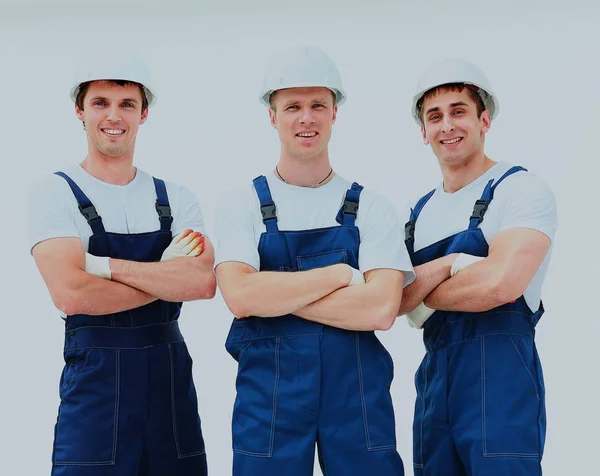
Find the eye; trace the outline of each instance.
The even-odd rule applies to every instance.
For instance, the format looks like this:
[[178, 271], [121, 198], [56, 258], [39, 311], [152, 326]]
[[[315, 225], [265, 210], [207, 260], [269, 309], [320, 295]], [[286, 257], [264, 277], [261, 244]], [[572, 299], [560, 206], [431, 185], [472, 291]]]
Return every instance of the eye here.
[[435, 114], [429, 117], [430, 122], [431, 121], [436, 121], [440, 119], [442, 117], [438, 114]]
[[125, 103], [123, 103], [123, 107], [130, 108], [135, 108], [135, 105], [133, 103], [127, 102]]
[[297, 109], [299, 107], [295, 105], [289, 105], [291, 106], [287, 106], [286, 109], [287, 110]]
[[325, 105], [320, 103], [317, 103], [313, 105], [313, 107], [318, 108], [322, 108], [326, 107]]
[[93, 104], [94, 106], [98, 106], [101, 107], [105, 106], [105, 102], [101, 100], [96, 100], [98, 101], [94, 101]]
[[462, 115], [466, 112], [464, 110], [460, 109], [457, 110], [453, 112], [455, 113], [453, 114], [458, 115]]

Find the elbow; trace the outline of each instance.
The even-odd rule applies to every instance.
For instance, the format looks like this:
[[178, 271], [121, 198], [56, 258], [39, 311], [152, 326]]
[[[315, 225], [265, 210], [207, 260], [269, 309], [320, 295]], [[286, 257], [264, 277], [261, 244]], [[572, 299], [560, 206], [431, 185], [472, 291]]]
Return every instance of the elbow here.
[[211, 299], [215, 297], [216, 291], [216, 277], [212, 274], [211, 274], [200, 289], [201, 299]]
[[189, 299], [185, 300], [207, 300], [211, 299], [215, 296], [216, 292], [216, 277], [212, 271], [209, 273], [203, 273], [200, 278], [196, 280], [192, 289], [190, 289], [189, 295]]
[[382, 303], [374, 314], [375, 318], [374, 323], [374, 330], [378, 330], [385, 331], [389, 330], [395, 322], [398, 312], [399, 306], [397, 300], [389, 300], [386, 302]]
[[238, 318], [244, 318], [252, 315], [252, 313], [247, 305], [242, 300], [238, 299], [227, 299], [226, 303], [232, 314]]
[[519, 298], [524, 293], [525, 289], [513, 280], [502, 277], [495, 280], [487, 286], [485, 292], [491, 299], [496, 307], [513, 301]]
[[57, 309], [66, 315], [69, 316], [82, 313], [83, 312], [80, 300], [73, 292], [65, 291], [51, 293], [51, 297], [53, 302]]

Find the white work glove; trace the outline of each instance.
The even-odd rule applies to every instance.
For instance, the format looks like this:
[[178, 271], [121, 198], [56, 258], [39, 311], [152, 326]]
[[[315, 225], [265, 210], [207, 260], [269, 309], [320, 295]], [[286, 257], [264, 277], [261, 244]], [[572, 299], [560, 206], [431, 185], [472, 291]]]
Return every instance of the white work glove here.
[[161, 257], [160, 261], [167, 261], [175, 258], [184, 257], [195, 257], [200, 255], [204, 249], [204, 241], [205, 239], [203, 235], [190, 229], [186, 229], [185, 231], [175, 236], [169, 245], [164, 251]]
[[85, 255], [85, 271], [88, 273], [96, 276], [103, 279], [111, 280], [111, 271], [109, 263], [109, 257], [99, 257], [86, 252]]
[[361, 284], [365, 284], [365, 282], [364, 275], [358, 270], [352, 267], [350, 267], [352, 271], [352, 278], [348, 286], [351, 286]]
[[452, 265], [450, 273], [451, 277], [453, 276], [461, 270], [468, 266], [484, 259], [485, 258], [463, 253], [460, 253]]
[[435, 311], [435, 309], [428, 308], [422, 301], [414, 310], [406, 314], [407, 321], [410, 326], [417, 329], [421, 329], [424, 324]]

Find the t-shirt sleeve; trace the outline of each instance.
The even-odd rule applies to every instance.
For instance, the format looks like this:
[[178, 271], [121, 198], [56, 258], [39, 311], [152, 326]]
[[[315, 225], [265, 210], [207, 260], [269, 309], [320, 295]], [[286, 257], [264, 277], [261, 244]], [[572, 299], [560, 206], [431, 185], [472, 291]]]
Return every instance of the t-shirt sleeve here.
[[373, 194], [370, 206], [365, 210], [361, 208], [363, 200], [359, 206], [357, 225], [359, 226], [361, 237], [359, 252], [359, 270], [364, 273], [370, 270], [384, 268], [400, 270], [404, 272], [404, 283], [405, 287], [414, 281], [416, 276], [404, 243], [404, 230], [392, 205], [382, 197]]
[[181, 233], [187, 229], [191, 229], [199, 232], [207, 236], [204, 221], [198, 201], [194, 194], [187, 187], [181, 187], [179, 193], [179, 199], [178, 210], [177, 210], [173, 220], [173, 236]]
[[36, 244], [48, 239], [55, 238], [80, 237], [75, 222], [75, 213], [79, 213], [75, 199], [67, 182], [62, 177], [51, 175], [41, 179], [31, 188], [28, 199], [28, 232], [30, 252]]
[[255, 236], [255, 221], [252, 207], [256, 205], [256, 199], [244, 190], [227, 193], [219, 202], [216, 211], [215, 220], [216, 246], [215, 267], [223, 262], [242, 262], [254, 267], [257, 271], [260, 270], [260, 259]]
[[[543, 233], [553, 240], [557, 225], [557, 208], [554, 194], [548, 185], [536, 175], [527, 173], [520, 176], [515, 176], [511, 184], [503, 190], [504, 197], [499, 215], [500, 219], [499, 231], [515, 228], [528, 228], [537, 230]], [[504, 184], [500, 184], [497, 193]]]

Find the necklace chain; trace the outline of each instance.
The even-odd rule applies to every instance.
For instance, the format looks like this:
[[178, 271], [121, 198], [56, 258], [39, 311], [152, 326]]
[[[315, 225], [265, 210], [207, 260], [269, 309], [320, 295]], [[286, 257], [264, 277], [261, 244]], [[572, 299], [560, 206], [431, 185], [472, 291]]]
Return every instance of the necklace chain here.
[[[331, 167], [329, 172], [326, 177], [316, 184], [314, 185], [310, 185], [311, 188], [316, 188], [319, 186], [328, 179], [331, 175], [333, 171], [332, 167]], [[280, 173], [278, 169], [278, 165], [276, 165], [276, 172], [278, 176], [284, 183], [289, 184]]]

